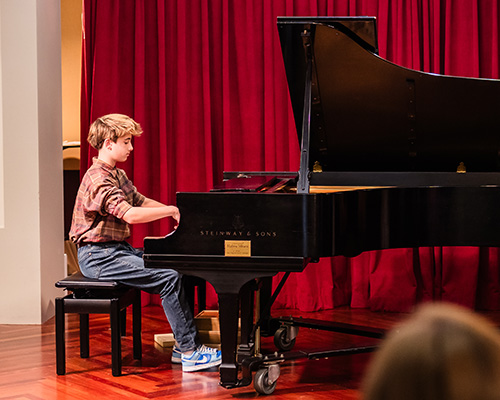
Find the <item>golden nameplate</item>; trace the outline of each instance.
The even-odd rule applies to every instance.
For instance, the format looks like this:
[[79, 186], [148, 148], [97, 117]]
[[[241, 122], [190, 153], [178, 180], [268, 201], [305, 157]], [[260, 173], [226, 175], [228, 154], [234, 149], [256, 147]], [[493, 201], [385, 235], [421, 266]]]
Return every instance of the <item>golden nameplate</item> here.
[[245, 240], [225, 240], [225, 256], [232, 257], [251, 257], [251, 241]]

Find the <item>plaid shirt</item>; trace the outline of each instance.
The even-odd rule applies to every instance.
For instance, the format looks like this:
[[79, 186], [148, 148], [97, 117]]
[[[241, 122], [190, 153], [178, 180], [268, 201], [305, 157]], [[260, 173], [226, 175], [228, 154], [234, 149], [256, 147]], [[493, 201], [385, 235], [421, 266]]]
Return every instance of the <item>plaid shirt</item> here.
[[133, 206], [140, 206], [145, 201], [145, 197], [138, 192], [123, 170], [113, 167], [95, 157], [93, 163], [84, 176], [80, 185], [75, 203], [71, 228], [69, 235], [71, 240], [76, 243], [87, 242], [99, 242], [122, 241], [130, 236], [129, 225], [122, 219], [125, 213]]

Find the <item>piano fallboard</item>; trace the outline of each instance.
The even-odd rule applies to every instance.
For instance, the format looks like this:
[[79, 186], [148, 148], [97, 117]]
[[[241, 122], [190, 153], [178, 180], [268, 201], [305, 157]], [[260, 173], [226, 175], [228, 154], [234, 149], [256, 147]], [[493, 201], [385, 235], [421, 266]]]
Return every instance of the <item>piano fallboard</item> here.
[[178, 230], [165, 237], [147, 237], [144, 242], [146, 264], [152, 263], [160, 257], [179, 263], [203, 264], [202, 258], [218, 257], [221, 263], [234, 264], [234, 268], [245, 259], [251, 260], [299, 257], [315, 260], [336, 255], [355, 256], [365, 251], [382, 249], [435, 246], [498, 246], [500, 242], [500, 213], [494, 212], [500, 203], [500, 186], [479, 186], [385, 187], [326, 193], [303, 194], [283, 193], [179, 193], [176, 198], [182, 217]]

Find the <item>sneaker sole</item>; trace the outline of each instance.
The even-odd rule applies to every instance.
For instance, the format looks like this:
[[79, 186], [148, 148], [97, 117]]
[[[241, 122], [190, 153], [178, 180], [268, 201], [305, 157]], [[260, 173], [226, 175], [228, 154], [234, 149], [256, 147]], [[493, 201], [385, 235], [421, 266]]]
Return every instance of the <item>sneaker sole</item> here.
[[201, 364], [196, 365], [188, 366], [183, 365], [182, 368], [183, 372], [192, 372], [210, 368], [213, 367], [218, 366], [221, 364], [221, 360], [220, 360], [209, 363]]

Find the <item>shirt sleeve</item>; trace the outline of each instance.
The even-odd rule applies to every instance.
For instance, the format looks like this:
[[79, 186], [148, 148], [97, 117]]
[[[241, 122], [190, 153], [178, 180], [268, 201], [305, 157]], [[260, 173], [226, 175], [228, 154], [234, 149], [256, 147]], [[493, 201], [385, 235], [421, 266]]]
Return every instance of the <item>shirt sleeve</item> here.
[[103, 179], [102, 181], [94, 183], [90, 192], [87, 198], [86, 210], [92, 212], [96, 212], [103, 216], [112, 215], [122, 220], [125, 213], [134, 206], [139, 206], [143, 204], [146, 197], [139, 193], [131, 181], [124, 176], [122, 181], [119, 183], [112, 178]]
[[92, 190], [88, 192], [88, 195], [85, 202], [84, 207], [87, 212], [95, 212], [103, 216], [112, 215], [121, 219], [126, 212], [133, 206], [126, 201], [126, 197], [123, 191], [112, 184], [112, 183], [104, 181], [94, 186]]
[[117, 179], [120, 183], [120, 186], [124, 192], [126, 196], [127, 201], [133, 206], [140, 206], [145, 202], [146, 197], [139, 193], [136, 188], [131, 181], [127, 176], [124, 170], [120, 169], [117, 172]]
[[145, 201], [146, 197], [137, 191], [135, 187], [134, 186], [133, 201], [133, 205], [136, 206], [141, 206]]
[[112, 187], [108, 192], [104, 199], [103, 205], [104, 211], [120, 219], [122, 219], [124, 215], [132, 206], [127, 200], [125, 195], [121, 189], [114, 187]]
[[103, 196], [104, 201], [102, 203], [103, 208], [106, 213], [113, 215], [118, 218], [122, 219], [125, 213], [134, 206], [141, 206], [145, 200], [145, 196], [139, 193], [130, 180], [126, 179], [125, 183], [123, 184], [122, 188], [117, 187], [113, 184], [105, 185]]

